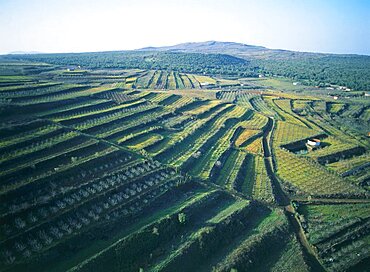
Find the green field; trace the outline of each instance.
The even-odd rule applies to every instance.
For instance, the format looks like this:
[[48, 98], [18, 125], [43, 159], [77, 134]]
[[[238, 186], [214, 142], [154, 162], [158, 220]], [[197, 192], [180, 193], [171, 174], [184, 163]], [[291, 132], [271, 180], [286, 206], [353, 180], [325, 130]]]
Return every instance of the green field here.
[[[26, 56], [27, 60], [0, 61], [0, 271], [339, 271], [348, 271], [369, 265], [369, 153], [370, 141], [362, 126], [369, 124], [369, 101], [347, 100], [335, 101], [322, 95], [318, 87], [297, 84], [291, 79], [279, 77], [258, 77], [254, 70], [237, 58], [226, 55], [207, 55], [128, 53], [127, 58], [118, 66], [93, 68], [89, 59], [80, 58], [86, 65], [73, 71], [67, 71], [67, 58], [40, 55], [38, 60]], [[305, 143], [313, 137], [321, 140], [319, 148], [310, 149]], [[141, 62], [143, 56], [150, 65], [144, 66]]]

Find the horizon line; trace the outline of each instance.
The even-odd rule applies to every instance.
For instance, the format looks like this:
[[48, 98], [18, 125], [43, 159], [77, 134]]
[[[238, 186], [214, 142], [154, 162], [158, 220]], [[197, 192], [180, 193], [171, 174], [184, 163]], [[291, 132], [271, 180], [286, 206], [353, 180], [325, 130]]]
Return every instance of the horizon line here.
[[[267, 50], [272, 50], [285, 51], [301, 53], [323, 54], [328, 55], [347, 55], [366, 56], [370, 56], [370, 54], [362, 53], [344, 53], [324, 52], [314, 51], [294, 50], [278, 48], [270, 48], [260, 45], [254, 45], [246, 43], [240, 42], [229, 41], [211, 40], [206, 41], [198, 42], [186, 42], [169, 45], [155, 46], [150, 45], [143, 47], [131, 49], [114, 49], [110, 50], [82, 51], [70, 51], [48, 52], [40, 52], [36, 50], [29, 50], [25, 51], [21, 50], [17, 51], [18, 50], [7, 52], [0, 52], [0, 56], [11, 55], [33, 55], [56, 54], [71, 54], [96, 53], [113, 52], [130, 51], [134, 51], [146, 49], [150, 52], [150, 48], [156, 49], [159, 48], [176, 46], [184, 44], [191, 44], [191, 43], [195, 44], [211, 42], [228, 43], [232, 43], [242, 45], [265, 48]], [[196, 52], [186, 52], [189, 53], [198, 53]], [[201, 53], [203, 52], [198, 52]]]

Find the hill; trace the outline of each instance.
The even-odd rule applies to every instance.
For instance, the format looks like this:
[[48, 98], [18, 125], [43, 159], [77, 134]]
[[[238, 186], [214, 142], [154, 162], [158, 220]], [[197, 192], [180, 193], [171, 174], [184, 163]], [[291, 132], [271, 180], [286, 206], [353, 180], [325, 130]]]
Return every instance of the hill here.
[[328, 87], [332, 84], [344, 86], [358, 90], [365, 91], [370, 89], [370, 85], [368, 81], [370, 74], [370, 56], [361, 55], [339, 54], [333, 54], [306, 52], [301, 52], [277, 49], [269, 49], [265, 47], [232, 42], [206, 41], [208, 42], [190, 43], [184, 43], [172, 46], [143, 48], [138, 50], [164, 51], [189, 53], [220, 54], [226, 54], [245, 59], [249, 61], [252, 67], [258, 67], [259, 73], [269, 76], [282, 76], [291, 78], [295, 80], [303, 81], [303, 84], [310, 85], [317, 85], [323, 87]]
[[308, 52], [302, 52], [292, 51], [280, 49], [271, 49], [261, 46], [252, 45], [240, 43], [232, 42], [210, 41], [206, 41], [204, 42], [188, 42], [170, 46], [156, 47], [146, 47], [137, 50], [140, 51], [164, 51], [179, 52], [192, 53], [221, 54], [219, 53], [232, 55], [240, 57], [261, 59], [272, 58], [276, 59], [287, 58], [295, 58], [304, 56], [317, 57], [321, 57], [331, 55], [329, 54], [318, 53]]
[[129, 68], [171, 70], [192, 73], [200, 73], [210, 75], [225, 75], [237, 77], [255, 77], [259, 75], [288, 77], [305, 85], [311, 85], [323, 87], [341, 86], [360, 91], [370, 91], [370, 56], [329, 54], [270, 49], [263, 47], [230, 42], [209, 41], [198, 43], [186, 43], [172, 46], [160, 47], [149, 47], [131, 51], [96, 52], [88, 53], [43, 54], [21, 55], [12, 55], [2, 56], [2, 59], [12, 59], [44, 62], [59, 65], [76, 65], [91, 69], [110, 68]]
[[[243, 77], [253, 61], [229, 55], [162, 51], [123, 51], [75, 54], [49, 54], [6, 56], [0, 65], [0, 272], [37, 271], [73, 272], [96, 271], [265, 271], [363, 271], [370, 266], [369, 138], [370, 108], [367, 98], [359, 92], [333, 88], [330, 98], [327, 89], [292, 84], [293, 80], [277, 77]], [[319, 146], [308, 146], [310, 139], [319, 139]]]
[[216, 54], [222, 52], [223, 54], [238, 55], [257, 55], [268, 52], [273, 50], [260, 46], [249, 45], [240, 43], [232, 42], [208, 41], [204, 42], [191, 42], [183, 43], [171, 46], [157, 47], [147, 47], [138, 50], [140, 51], [144, 50], [145, 51], [149, 50], [152, 51], [168, 51], [175, 52], [198, 53], [208, 53]]

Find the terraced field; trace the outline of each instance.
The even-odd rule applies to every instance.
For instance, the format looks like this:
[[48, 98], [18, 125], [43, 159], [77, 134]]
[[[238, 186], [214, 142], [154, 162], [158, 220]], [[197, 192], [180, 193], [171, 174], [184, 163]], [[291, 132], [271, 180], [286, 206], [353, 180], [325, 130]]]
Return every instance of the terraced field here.
[[355, 269], [359, 271], [366, 268], [366, 264], [359, 261], [367, 257], [370, 249], [369, 222], [369, 204], [345, 204], [341, 205], [300, 205], [298, 210], [300, 214], [300, 219], [309, 240], [315, 247], [325, 267], [330, 271], [339, 271], [346, 270], [354, 264], [358, 263]]
[[[369, 174], [369, 140], [358, 132], [341, 128], [336, 118], [366, 118], [367, 106], [328, 101], [251, 86], [236, 78], [182, 72], [177, 70], [84, 70], [68, 71], [62, 66], [39, 64], [37, 75], [29, 74], [0, 76], [0, 223], [0, 271], [339, 271], [365, 267], [369, 262]], [[310, 150], [305, 143], [312, 138], [322, 139], [320, 148]], [[19, 62], [16, 67], [30, 65]], [[342, 257], [350, 253], [348, 262]], [[12, 64], [6, 64], [7, 69], [12, 70]]]

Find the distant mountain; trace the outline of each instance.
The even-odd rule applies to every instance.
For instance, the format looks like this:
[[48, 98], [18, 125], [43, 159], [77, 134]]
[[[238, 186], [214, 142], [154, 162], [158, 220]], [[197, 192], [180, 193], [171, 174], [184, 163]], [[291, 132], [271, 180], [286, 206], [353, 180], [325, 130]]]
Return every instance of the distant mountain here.
[[138, 50], [143, 51], [168, 51], [175, 52], [198, 53], [213, 53], [217, 54], [218, 53], [234, 55], [258, 55], [266, 52], [271, 50], [264, 47], [260, 46], [249, 45], [240, 43], [232, 42], [208, 41], [204, 42], [189, 42], [171, 46], [157, 47], [146, 47]]
[[171, 46], [157, 47], [147, 47], [139, 49], [137, 50], [141, 51], [168, 51], [175, 52], [198, 53], [206, 53], [227, 54], [239, 57], [247, 58], [266, 59], [283, 59], [288, 58], [290, 59], [299, 58], [303, 56], [316, 57], [322, 57], [330, 54], [304, 52], [293, 51], [277, 49], [271, 49], [261, 46], [250, 45], [241, 43], [231, 42], [209, 41], [204, 42], [189, 42]]
[[343, 86], [356, 90], [363, 91], [370, 90], [370, 56], [351, 54], [331, 54], [323, 53], [303, 52], [275, 49], [271, 49], [264, 47], [232, 42], [206, 41], [208, 42], [194, 42], [162, 47], [147, 47], [138, 50], [141, 51], [155, 51], [159, 52], [186, 53], [221, 54], [224, 56], [228, 55], [241, 59], [247, 60], [251, 69], [267, 76], [282, 76], [298, 80], [308, 85], [326, 86], [332, 84]]
[[140, 50], [152, 50], [150, 51], [157, 50], [163, 51], [165, 50], [170, 51], [191, 52], [212, 53], [216, 53], [228, 51], [243, 52], [259, 52], [268, 50], [267, 48], [260, 46], [249, 45], [240, 43], [232, 42], [208, 41], [204, 42], [189, 42], [171, 46], [157, 47], [147, 47]]
[[357, 91], [370, 91], [370, 56], [342, 54], [331, 54], [289, 51], [290, 50], [269, 49], [264, 47], [232, 42], [206, 41], [208, 42], [194, 42], [162, 47], [148, 47], [136, 50], [124, 51], [46, 54], [15, 54], [21, 52], [13, 52], [13, 55], [4, 55], [4, 59], [30, 60], [58, 65], [80, 65], [86, 68], [107, 68], [159, 70], [178, 71], [184, 73], [237, 76], [241, 77], [262, 75], [267, 76], [281, 76], [290, 78], [307, 85], [324, 87], [332, 85], [344, 86]]

